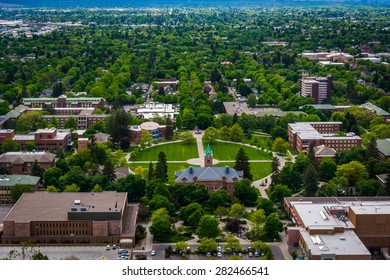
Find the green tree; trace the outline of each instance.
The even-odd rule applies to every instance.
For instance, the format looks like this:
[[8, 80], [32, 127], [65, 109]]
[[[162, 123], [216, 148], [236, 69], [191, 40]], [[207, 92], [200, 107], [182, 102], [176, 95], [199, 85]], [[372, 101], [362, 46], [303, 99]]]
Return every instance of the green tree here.
[[194, 142], [195, 138], [192, 133], [192, 132], [188, 130], [180, 134], [179, 138], [186, 144], [190, 144]]
[[165, 139], [168, 140], [172, 140], [174, 133], [174, 128], [173, 123], [170, 117], [168, 117], [166, 118], [166, 122]]
[[351, 186], [352, 187], [356, 186], [356, 183], [361, 180], [367, 179], [368, 177], [368, 173], [365, 166], [361, 163], [357, 161], [352, 161], [348, 163], [340, 165], [337, 167], [336, 176], [339, 177], [345, 177], [348, 181]]
[[4, 153], [16, 151], [19, 151], [20, 147], [18, 143], [10, 138], [7, 139], [6, 138], [1, 146], [1, 152]]
[[241, 246], [240, 241], [233, 236], [234, 235], [229, 235], [226, 239], [226, 243], [224, 250], [230, 252], [240, 252], [241, 250]]
[[367, 147], [367, 153], [366, 151], [367, 158], [373, 157], [371, 158], [379, 159], [379, 154], [377, 146], [377, 142], [375, 138], [373, 138], [368, 142]]
[[223, 217], [228, 216], [229, 212], [229, 210], [225, 207], [220, 206], [214, 211], [214, 215], [218, 217], [220, 220]]
[[193, 219], [198, 217], [199, 214], [202, 214], [201, 215], [198, 221], [194, 220], [191, 222], [195, 222], [197, 227], [197, 225], [201, 217], [204, 215], [204, 211], [202, 207], [199, 203], [194, 202], [186, 206], [181, 207], [179, 215], [180, 219], [184, 221], [185, 224], [191, 225], [190, 221], [190, 217], [196, 212], [200, 212], [191, 218], [193, 218]]
[[152, 223], [152, 224], [149, 229], [151, 234], [153, 234], [154, 239], [157, 241], [163, 241], [167, 239], [173, 232], [170, 220], [170, 217], [167, 211], [164, 208], [156, 210], [153, 214], [151, 219]]
[[265, 242], [255, 241], [257, 242], [253, 242], [251, 246], [253, 246], [251, 247], [261, 253], [262, 256], [261, 259], [266, 260], [273, 260], [274, 258], [272, 251], [269, 246], [264, 243]]
[[270, 237], [275, 238], [273, 237], [278, 237], [278, 232], [282, 232], [283, 230], [283, 224], [276, 213], [271, 213], [265, 220], [265, 222], [263, 228], [265, 234]]
[[103, 192], [104, 191], [103, 187], [98, 184], [96, 184], [91, 191], [92, 192]]
[[32, 186], [28, 185], [16, 185], [12, 187], [11, 188], [11, 196], [14, 204], [15, 203], [16, 203], [23, 194], [23, 193], [34, 192], [34, 188]]
[[41, 167], [37, 160], [35, 160], [32, 166], [31, 170], [31, 174], [32, 176], [36, 176], [42, 178], [45, 170]]
[[323, 158], [321, 161], [319, 168], [319, 177], [324, 180], [327, 181], [333, 178], [335, 175], [337, 169], [337, 165], [333, 159], [331, 158]]
[[129, 132], [128, 127], [130, 124], [130, 116], [122, 109], [115, 109], [111, 114], [107, 121], [107, 130], [111, 137], [114, 143], [119, 143], [120, 139], [124, 138], [129, 136]]
[[234, 218], [239, 219], [243, 217], [245, 213], [245, 206], [242, 205], [238, 203], [236, 203], [232, 205], [230, 210], [229, 212], [229, 216]]
[[277, 137], [274, 142], [272, 149], [280, 154], [285, 154], [289, 147], [289, 143], [285, 140], [283, 138]]
[[58, 186], [59, 179], [62, 175], [62, 170], [56, 167], [50, 167], [52, 168], [48, 168], [43, 174], [44, 185], [49, 186]]
[[256, 95], [252, 93], [248, 95], [247, 99], [247, 103], [249, 108], [255, 108], [256, 106]]
[[334, 184], [330, 183], [326, 183], [319, 187], [317, 192], [316, 195], [320, 197], [334, 197], [338, 195], [338, 190]]
[[252, 206], [256, 204], [257, 199], [259, 196], [259, 192], [255, 187], [251, 186], [251, 181], [248, 179], [243, 179], [239, 181], [236, 184], [233, 195], [238, 198], [241, 203], [246, 206]]
[[208, 238], [204, 237], [206, 238], [201, 238], [200, 241], [199, 245], [197, 249], [197, 252], [202, 253], [212, 252], [216, 252], [217, 250], [218, 245], [214, 238]]
[[257, 209], [261, 209], [264, 210], [266, 216], [267, 216], [276, 211], [276, 208], [275, 210], [273, 202], [269, 199], [261, 197], [259, 197], [257, 203]]
[[292, 195], [292, 191], [288, 187], [284, 185], [279, 184], [274, 186], [270, 194], [270, 199], [275, 203], [282, 203], [284, 198], [285, 197], [289, 197]]
[[127, 192], [128, 196], [128, 201], [131, 202], [135, 202], [141, 200], [139, 199], [146, 195], [146, 181], [143, 177], [137, 176], [133, 174], [130, 174], [125, 177], [118, 179], [114, 184], [110, 185], [110, 189], [119, 192]]
[[175, 248], [176, 253], [180, 254], [182, 252], [186, 252], [188, 247], [188, 243], [183, 241], [180, 241], [176, 243]]
[[152, 136], [149, 131], [145, 130], [142, 130], [141, 135], [140, 141], [141, 147], [150, 146], [152, 144], [153, 140]]
[[149, 211], [153, 213], [156, 210], [162, 208], [166, 209], [170, 215], [173, 215], [175, 211], [173, 204], [164, 196], [160, 195], [154, 195], [152, 199], [149, 202]]
[[106, 176], [110, 182], [114, 182], [116, 179], [116, 172], [115, 167], [112, 162], [111, 160], [107, 160], [104, 164], [103, 170], [102, 171], [102, 175]]
[[26, 133], [30, 131], [35, 131], [39, 128], [41, 127], [42, 119], [42, 112], [36, 111], [27, 111], [27, 112], [23, 114], [17, 119], [16, 124], [16, 131], [23, 133]]
[[244, 132], [238, 123], [235, 123], [230, 129], [230, 140], [236, 142], [241, 142], [244, 136]]
[[153, 163], [151, 162], [149, 162], [148, 175], [148, 181], [150, 181], [154, 179], [154, 172]]
[[53, 128], [58, 128], [58, 123], [57, 119], [53, 116], [50, 121], [48, 125], [48, 127]]
[[220, 232], [218, 219], [215, 218], [209, 215], [205, 215], [200, 219], [199, 224], [197, 229], [197, 233], [200, 239], [201, 238], [207, 237], [210, 238], [215, 238], [219, 236]]
[[73, 184], [65, 186], [64, 190], [62, 191], [65, 192], [78, 192], [80, 191], [80, 187], [75, 184]]
[[307, 167], [303, 176], [303, 186], [305, 190], [305, 195], [308, 196], [315, 196], [316, 192], [317, 194], [318, 184], [318, 174], [314, 166], [315, 165], [309, 164], [309, 166]]
[[215, 142], [218, 136], [218, 130], [216, 128], [212, 127], [208, 127], [205, 131], [203, 136], [203, 140], [207, 143], [210, 144], [216, 143]]
[[33, 151], [37, 149], [36, 146], [36, 142], [34, 141], [28, 141], [30, 142], [26, 142], [25, 145], [27, 151]]
[[73, 117], [70, 117], [66, 119], [64, 123], [64, 128], [74, 130], [76, 130], [78, 126], [77, 124], [77, 120]]
[[48, 186], [45, 191], [48, 192], [58, 192], [58, 190], [55, 186], [51, 185], [52, 186]]
[[168, 168], [167, 163], [166, 156], [164, 152], [160, 151], [158, 155], [158, 161], [156, 165], [155, 174], [154, 178], [160, 179], [164, 182], [167, 182], [168, 180]]
[[211, 209], [216, 209], [220, 206], [229, 206], [231, 202], [232, 199], [230, 194], [229, 194], [226, 190], [220, 189], [210, 194], [210, 196], [208, 200], [208, 204]]
[[236, 156], [236, 160], [235, 162], [234, 169], [239, 171], [243, 171], [243, 178], [245, 178], [251, 180], [252, 180], [253, 176], [251, 173], [249, 159], [245, 152], [243, 148], [240, 148]]
[[266, 217], [265, 212], [262, 208], [251, 213], [250, 218], [251, 223], [252, 231], [257, 237], [260, 237], [262, 234], [263, 225], [265, 221]]

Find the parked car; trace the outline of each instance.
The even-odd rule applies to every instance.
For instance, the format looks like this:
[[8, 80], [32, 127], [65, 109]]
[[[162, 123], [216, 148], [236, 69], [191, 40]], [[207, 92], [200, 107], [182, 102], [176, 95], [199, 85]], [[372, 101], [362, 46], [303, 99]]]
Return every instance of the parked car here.
[[126, 249], [119, 249], [118, 252], [118, 254], [128, 254], [128, 250]]
[[218, 258], [221, 258], [222, 257], [222, 253], [220, 252], [218, 252], [217, 255]]
[[151, 251], [151, 256], [155, 256], [156, 255], [156, 251], [154, 250]]
[[115, 244], [110, 247], [114, 250], [116, 249], [116, 245]]
[[259, 257], [259, 252], [257, 251], [255, 251], [254, 254], [255, 257]]
[[209, 252], [208, 251], [206, 255], [209, 259], [211, 257], [211, 253]]
[[222, 252], [222, 248], [219, 246], [218, 245], [217, 250], [218, 252]]
[[253, 257], [253, 253], [251, 252], [249, 252], [248, 255], [249, 257]]
[[106, 247], [106, 250], [110, 250], [111, 248], [110, 244], [109, 246], [108, 244]]

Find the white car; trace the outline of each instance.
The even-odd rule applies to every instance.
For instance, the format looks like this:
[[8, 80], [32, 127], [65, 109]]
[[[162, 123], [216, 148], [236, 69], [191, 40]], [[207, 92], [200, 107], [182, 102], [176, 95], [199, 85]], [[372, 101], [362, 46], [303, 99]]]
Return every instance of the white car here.
[[116, 245], [115, 244], [110, 247], [114, 250], [116, 249]]
[[210, 252], [206, 252], [208, 253], [206, 254], [209, 259], [211, 257], [211, 253]]
[[222, 253], [220, 252], [218, 252], [217, 255], [218, 258], [221, 258], [222, 257]]
[[156, 255], [156, 251], [154, 250], [151, 251], [151, 256], [155, 256]]
[[111, 248], [110, 244], [109, 246], [108, 244], [106, 247], [106, 250], [110, 250]]

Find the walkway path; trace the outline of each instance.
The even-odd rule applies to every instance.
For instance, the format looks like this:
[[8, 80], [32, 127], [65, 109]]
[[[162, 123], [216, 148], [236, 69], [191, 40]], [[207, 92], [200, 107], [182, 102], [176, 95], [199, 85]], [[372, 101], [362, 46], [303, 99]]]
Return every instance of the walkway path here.
[[203, 131], [192, 131], [194, 136], [196, 140], [198, 152], [199, 158], [198, 157], [198, 162], [201, 167], [204, 167], [204, 150], [202, 140], [203, 135]]

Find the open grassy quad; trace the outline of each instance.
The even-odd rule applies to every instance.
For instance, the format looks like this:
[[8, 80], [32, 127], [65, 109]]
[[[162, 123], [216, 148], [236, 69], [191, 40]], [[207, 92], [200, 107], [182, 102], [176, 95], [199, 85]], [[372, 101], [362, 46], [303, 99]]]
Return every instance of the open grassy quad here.
[[[272, 173], [271, 162], [250, 162], [251, 172], [253, 176], [253, 181], [258, 180], [267, 176]], [[233, 168], [235, 163], [233, 162], [220, 162], [217, 164], [213, 166], [229, 166]]]
[[142, 151], [135, 157], [130, 156], [130, 161], [158, 161], [158, 155], [160, 151], [164, 152], [168, 161], [185, 161], [189, 159], [199, 157], [196, 143], [186, 144], [182, 142], [166, 144], [151, 147], [146, 149]]
[[[210, 145], [211, 150], [212, 148], [214, 158], [218, 160], [235, 160], [237, 153], [240, 148], [243, 148], [250, 160], [272, 160], [271, 156], [265, 152], [258, 149], [238, 144], [220, 142], [216, 142]], [[207, 144], [203, 143], [204, 147], [207, 147]]]
[[[190, 165], [184, 162], [182, 163], [168, 163], [168, 183], [174, 183], [175, 179], [175, 171], [178, 171], [183, 170], [188, 167], [190, 166]], [[147, 163], [131, 163], [130, 165], [129, 163], [129, 168], [134, 171], [135, 168], [139, 166], [143, 166], [142, 167], [147, 169], [149, 166], [149, 164]], [[155, 169], [156, 165], [155, 162], [153, 166]]]

